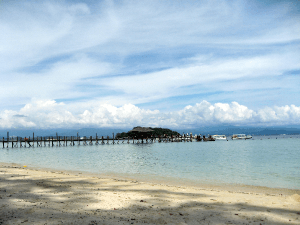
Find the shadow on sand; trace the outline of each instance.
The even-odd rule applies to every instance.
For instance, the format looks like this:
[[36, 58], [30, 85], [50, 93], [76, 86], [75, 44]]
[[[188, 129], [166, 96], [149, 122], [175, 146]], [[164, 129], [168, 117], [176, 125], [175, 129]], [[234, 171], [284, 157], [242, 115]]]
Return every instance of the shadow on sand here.
[[[88, 180], [83, 176], [62, 176], [54, 177], [55, 173], [51, 174], [50, 178], [40, 177], [38, 180], [37, 177], [31, 178], [27, 175], [10, 174], [0, 170], [0, 224], [272, 224], [276, 225], [287, 224], [300, 224], [300, 211], [289, 210], [270, 206], [266, 207], [257, 206], [244, 203], [230, 203], [218, 202], [215, 195], [211, 195], [196, 193], [191, 193], [184, 191], [172, 191], [161, 188], [156, 184], [153, 188], [143, 189], [138, 188], [138, 183], [131, 181], [107, 181], [107, 179], [100, 179], [96, 178], [92, 181]], [[209, 198], [212, 202], [202, 201], [202, 199]], [[136, 198], [130, 198], [130, 196], [136, 196]]]

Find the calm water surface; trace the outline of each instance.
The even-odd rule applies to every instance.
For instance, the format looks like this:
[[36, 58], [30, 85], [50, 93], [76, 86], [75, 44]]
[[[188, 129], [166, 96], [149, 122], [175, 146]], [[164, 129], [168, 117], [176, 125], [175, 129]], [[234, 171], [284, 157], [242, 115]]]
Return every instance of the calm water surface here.
[[50, 147], [18, 148], [0, 148], [0, 162], [15, 163], [31, 166], [64, 170], [71, 170], [96, 173], [101, 174], [118, 174], [123, 176], [140, 177], [160, 177], [160, 179], [175, 179], [188, 180], [193, 182], [210, 183], [244, 184], [280, 188], [300, 189], [300, 137], [296, 136], [283, 138], [281, 137], [277, 139], [273, 137], [269, 139], [265, 137], [254, 137], [254, 140], [203, 142], [160, 143], [146, 144], [110, 144], [86, 146]]

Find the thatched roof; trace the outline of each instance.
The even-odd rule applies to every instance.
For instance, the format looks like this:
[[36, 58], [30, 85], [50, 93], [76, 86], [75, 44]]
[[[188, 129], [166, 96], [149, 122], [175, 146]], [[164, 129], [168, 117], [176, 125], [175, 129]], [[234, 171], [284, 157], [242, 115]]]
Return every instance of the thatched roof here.
[[127, 132], [139, 132], [139, 133], [143, 132], [147, 133], [145, 132], [151, 132], [155, 131], [153, 130], [148, 127], [135, 127], [131, 130]]

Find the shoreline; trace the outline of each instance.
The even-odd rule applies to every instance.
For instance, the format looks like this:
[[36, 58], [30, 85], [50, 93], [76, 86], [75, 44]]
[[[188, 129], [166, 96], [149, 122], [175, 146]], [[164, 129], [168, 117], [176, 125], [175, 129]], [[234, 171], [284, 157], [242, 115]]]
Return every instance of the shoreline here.
[[253, 192], [264, 194], [273, 194], [280, 193], [285, 195], [300, 194], [300, 189], [273, 187], [253, 185], [244, 184], [240, 183], [225, 183], [217, 181], [204, 181], [204, 182], [187, 179], [168, 177], [167, 178], [160, 176], [137, 174], [131, 175], [133, 174], [109, 173], [103, 173], [91, 172], [76, 170], [57, 169], [53, 168], [49, 168], [38, 166], [32, 166], [24, 165], [17, 163], [12, 163], [0, 162], [0, 166], [16, 167], [42, 171], [45, 172], [53, 171], [51, 172], [65, 173], [73, 175], [80, 175], [84, 176], [102, 178], [133, 181], [152, 184], [160, 184], [172, 186], [187, 187], [196, 188], [215, 189], [221, 191], [228, 191], [226, 190], [237, 192]]
[[210, 186], [202, 185], [198, 186], [182, 185], [144, 181], [134, 179], [94, 174], [75, 171], [68, 171], [27, 167], [12, 163], [0, 163], [0, 224], [88, 224], [211, 224], [300, 224], [300, 190], [278, 189], [250, 186]]

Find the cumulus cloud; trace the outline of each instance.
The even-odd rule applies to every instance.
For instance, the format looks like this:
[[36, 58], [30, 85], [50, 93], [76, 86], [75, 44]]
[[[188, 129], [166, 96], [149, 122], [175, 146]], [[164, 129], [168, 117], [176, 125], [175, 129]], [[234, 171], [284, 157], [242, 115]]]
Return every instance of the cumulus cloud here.
[[108, 104], [100, 104], [86, 109], [82, 109], [80, 113], [70, 110], [68, 105], [64, 103], [58, 103], [53, 100], [34, 100], [29, 104], [27, 104], [18, 111], [6, 110], [0, 113], [2, 120], [0, 124], [1, 128], [71, 128], [94, 127], [112, 127], [117, 128], [139, 126], [187, 128], [195, 128], [203, 126], [216, 125], [251, 125], [255, 124], [266, 125], [279, 125], [300, 124], [300, 108], [294, 105], [278, 107], [279, 106], [268, 107], [255, 111], [247, 107], [236, 102], [229, 103], [218, 103], [212, 104], [206, 101], [203, 101], [194, 105], [189, 105], [178, 111], [164, 113], [157, 110], [150, 110], [142, 109], [132, 104], [128, 104], [118, 107]]
[[253, 110], [249, 109], [245, 106], [241, 105], [236, 102], [232, 102], [231, 104], [223, 103], [218, 103], [212, 104], [206, 101], [202, 101], [201, 103], [198, 103], [194, 106], [187, 106], [182, 110], [178, 112], [173, 113], [173, 115], [178, 115], [178, 122], [183, 121], [178, 125], [183, 126], [188, 123], [191, 126], [196, 126], [226, 124], [233, 124], [231, 125], [239, 124], [243, 124], [248, 125], [252, 123], [252, 118], [254, 114]]
[[257, 119], [262, 123], [267, 123], [280, 125], [284, 125], [288, 123], [295, 124], [300, 124], [300, 107], [298, 107], [294, 105], [289, 105], [291, 106], [286, 105], [281, 107], [276, 106], [272, 108], [268, 107], [258, 110], [257, 115]]

